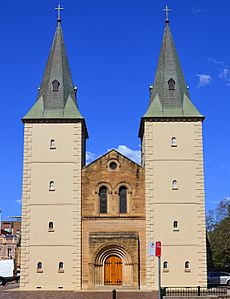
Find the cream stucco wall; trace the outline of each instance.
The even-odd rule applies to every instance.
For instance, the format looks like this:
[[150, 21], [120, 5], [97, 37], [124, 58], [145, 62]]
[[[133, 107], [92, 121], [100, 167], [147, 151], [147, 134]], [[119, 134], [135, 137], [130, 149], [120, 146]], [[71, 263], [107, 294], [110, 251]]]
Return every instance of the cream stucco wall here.
[[[162, 272], [162, 284], [165, 286], [206, 286], [206, 246], [204, 200], [203, 154], [202, 143], [202, 121], [197, 121], [186, 120], [182, 121], [145, 121], [144, 126], [144, 131], [142, 143], [142, 151], [143, 163], [145, 167], [146, 211], [146, 247], [149, 241], [162, 241], [162, 261], [168, 261], [169, 265], [169, 272]], [[157, 263], [153, 258], [147, 256], [146, 271], [147, 288], [152, 288], [157, 289]], [[185, 261], [189, 261], [191, 266], [190, 271], [185, 272], [184, 265]], [[171, 146], [171, 137], [175, 137], [177, 141], [177, 146]], [[173, 230], [173, 221], [178, 221], [179, 230]], [[172, 180], [177, 180], [177, 189], [172, 189]]]
[[[20, 287], [24, 289], [34, 289], [38, 288], [49, 289], [56, 289], [60, 288], [69, 289], [81, 289], [81, 179], [82, 157], [82, 124], [80, 123], [49, 123], [25, 124], [24, 133], [24, 155], [22, 221], [22, 263]], [[37, 273], [37, 262], [43, 262], [43, 273]], [[64, 273], [58, 273], [58, 262], [64, 262]], [[48, 222], [53, 222], [54, 226], [54, 231], [48, 231]], [[49, 185], [50, 181], [54, 181], [55, 186], [55, 190], [49, 190]], [[55, 149], [50, 149], [50, 143], [51, 139], [55, 139]]]

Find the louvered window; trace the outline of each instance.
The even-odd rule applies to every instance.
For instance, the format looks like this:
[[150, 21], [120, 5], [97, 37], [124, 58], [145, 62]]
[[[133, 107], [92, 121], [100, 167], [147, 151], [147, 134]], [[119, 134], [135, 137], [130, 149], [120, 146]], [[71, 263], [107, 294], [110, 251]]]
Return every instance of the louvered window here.
[[107, 213], [107, 197], [108, 191], [106, 187], [104, 186], [100, 188], [99, 192], [100, 208], [100, 213]]
[[125, 186], [121, 186], [123, 187], [120, 187], [119, 192], [119, 199], [120, 209], [120, 213], [127, 213], [127, 188]]
[[53, 91], [59, 91], [59, 87], [60, 85], [59, 81], [55, 79], [52, 83], [53, 89]]
[[169, 90], [175, 90], [175, 83], [174, 79], [170, 78], [168, 81], [168, 86]]

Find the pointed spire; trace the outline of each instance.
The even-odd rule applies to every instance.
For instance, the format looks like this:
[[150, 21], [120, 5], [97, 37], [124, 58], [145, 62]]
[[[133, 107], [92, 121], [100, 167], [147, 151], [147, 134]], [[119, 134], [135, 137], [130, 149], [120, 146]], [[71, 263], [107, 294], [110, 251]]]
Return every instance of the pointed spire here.
[[[151, 90], [150, 102], [148, 110], [144, 116], [145, 117], [178, 117], [187, 116], [202, 117], [202, 116], [192, 103], [190, 97], [188, 89], [183, 75], [178, 56], [175, 48], [174, 43], [171, 32], [169, 27], [169, 23], [168, 12], [170, 11], [166, 5], [165, 13], [166, 11], [166, 16], [165, 27], [162, 45], [159, 58], [158, 63], [157, 69], [153, 86]], [[188, 106], [188, 100], [190, 103]]]
[[43, 77], [36, 103], [22, 120], [35, 119], [83, 119], [78, 109], [76, 101], [76, 94], [72, 79], [65, 48], [61, 25], [61, 19], [60, 12], [63, 8], [59, 4], [57, 9], [58, 11], [58, 22], [52, 45]]

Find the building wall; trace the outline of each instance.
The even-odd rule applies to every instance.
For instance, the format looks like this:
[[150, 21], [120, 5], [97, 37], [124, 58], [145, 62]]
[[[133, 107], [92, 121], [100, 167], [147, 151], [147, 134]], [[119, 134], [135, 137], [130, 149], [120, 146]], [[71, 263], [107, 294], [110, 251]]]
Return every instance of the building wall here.
[[[167, 260], [169, 268], [162, 273], [162, 285], [167, 286], [206, 285], [206, 250], [205, 227], [204, 192], [203, 160], [202, 137], [202, 121], [163, 122], [151, 121], [144, 123], [143, 148], [143, 163], [145, 167], [146, 214], [146, 247], [149, 241], [162, 241], [162, 263]], [[157, 288], [157, 262], [151, 257], [147, 257], [146, 274], [147, 284], [147, 288]], [[177, 146], [171, 146], [171, 138], [176, 137]], [[172, 181], [177, 180], [177, 188], [172, 189]], [[173, 230], [173, 222], [178, 220], [178, 228]], [[184, 269], [185, 261], [189, 261], [190, 269]]]
[[0, 235], [0, 259], [4, 259], [15, 258], [16, 249], [17, 245], [17, 239], [15, 236], [9, 235], [11, 236], [5, 235]]
[[[94, 267], [97, 263], [96, 258], [103, 250], [111, 250], [116, 256], [116, 250], [123, 250], [126, 261], [122, 264], [132, 264], [132, 271], [127, 270], [129, 273], [123, 282], [134, 288], [142, 287], [145, 283], [145, 204], [144, 181], [144, 169], [135, 163], [115, 151], [111, 151], [83, 169], [82, 174], [83, 191], [82, 194], [82, 285], [84, 289], [88, 288], [103, 287], [103, 281], [97, 278], [97, 274]], [[127, 202], [128, 204], [127, 213], [123, 214], [119, 214], [119, 186], [126, 185], [128, 191]], [[107, 213], [100, 214], [99, 203], [99, 188], [106, 185], [108, 189], [108, 209]], [[116, 170], [111, 170], [109, 166], [111, 162], [116, 162], [118, 166]], [[103, 261], [101, 265], [103, 270]], [[140, 272], [138, 269], [140, 265]]]
[[1, 228], [6, 231], [10, 234], [12, 235], [16, 235], [20, 233], [21, 231], [21, 221], [2, 221], [1, 224]]
[[[64, 288], [65, 289], [81, 289], [81, 178], [82, 156], [82, 126], [80, 122], [73, 124], [67, 123], [25, 124], [24, 133], [24, 160], [23, 183], [22, 218], [21, 264], [21, 279], [20, 286], [24, 289], [33, 289], [37, 288], [52, 289]], [[64, 262], [64, 271], [58, 271], [58, 266], [59, 262]], [[43, 266], [42, 271], [37, 271], [37, 262], [42, 262]], [[53, 138], [55, 142], [55, 146], [50, 147], [50, 142]], [[53, 229], [49, 231], [49, 222], [53, 222]], [[50, 190], [50, 182], [54, 181], [54, 185]]]

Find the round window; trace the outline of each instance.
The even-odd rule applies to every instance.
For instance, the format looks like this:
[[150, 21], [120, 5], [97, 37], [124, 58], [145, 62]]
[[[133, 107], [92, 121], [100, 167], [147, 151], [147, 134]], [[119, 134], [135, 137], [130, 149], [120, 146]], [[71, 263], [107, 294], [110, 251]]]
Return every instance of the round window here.
[[109, 168], [112, 170], [115, 170], [117, 167], [117, 163], [116, 162], [112, 162], [109, 164]]

